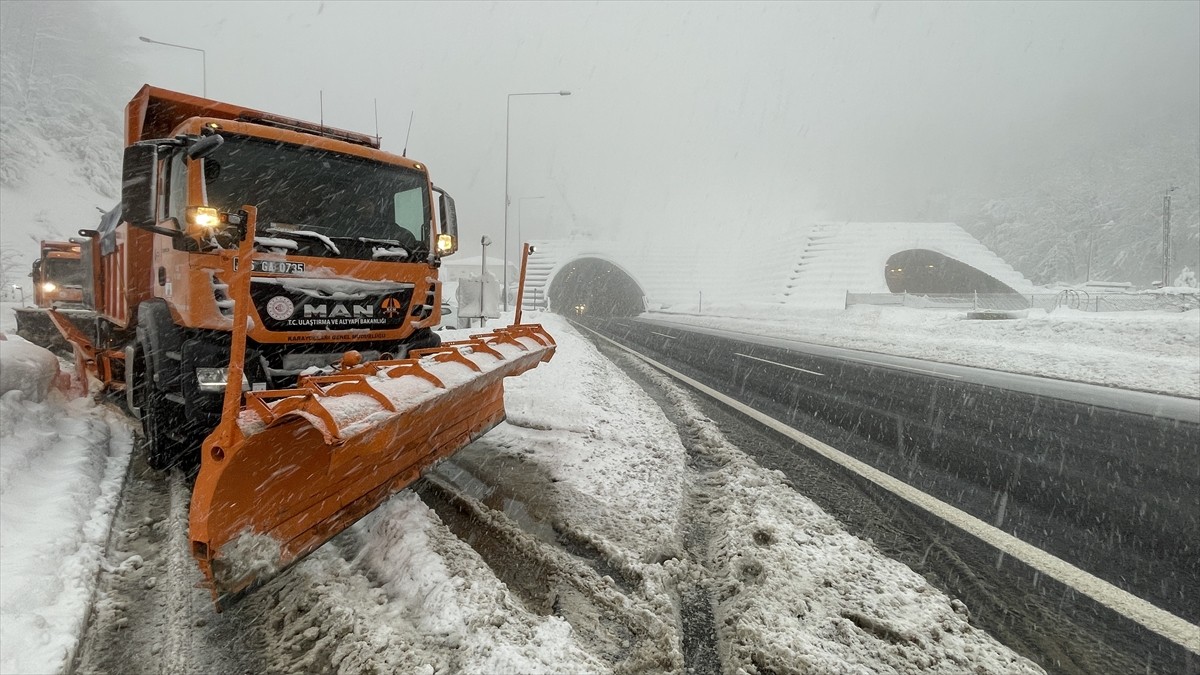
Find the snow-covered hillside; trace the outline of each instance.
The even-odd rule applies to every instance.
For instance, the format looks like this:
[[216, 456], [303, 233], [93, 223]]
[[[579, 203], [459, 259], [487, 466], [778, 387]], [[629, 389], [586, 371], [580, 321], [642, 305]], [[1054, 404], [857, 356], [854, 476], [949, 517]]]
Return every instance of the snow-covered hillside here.
[[77, 230], [94, 228], [98, 224], [101, 209], [110, 210], [118, 199], [112, 190], [100, 190], [79, 171], [80, 167], [43, 138], [31, 135], [27, 140], [27, 150], [37, 158], [38, 168], [24, 177], [19, 185], [0, 184], [0, 248], [14, 252], [10, 256], [13, 269], [4, 268], [4, 283], [28, 284], [28, 266], [37, 255], [38, 242], [42, 240], [63, 240], [77, 235]]
[[0, 7], [0, 42], [4, 49], [0, 69], [0, 281], [27, 285], [28, 264], [36, 257], [38, 240], [72, 237], [80, 228], [93, 228], [98, 221], [98, 208], [108, 209], [118, 200], [123, 102], [130, 92], [119, 91], [130, 76], [117, 45], [106, 37], [118, 16], [90, 3], [3, 3]]

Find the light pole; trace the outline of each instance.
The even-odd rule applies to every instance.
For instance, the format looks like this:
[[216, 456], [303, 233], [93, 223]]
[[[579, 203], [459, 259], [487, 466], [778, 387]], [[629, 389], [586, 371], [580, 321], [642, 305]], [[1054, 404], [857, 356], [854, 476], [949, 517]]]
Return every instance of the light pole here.
[[571, 95], [570, 91], [563, 90], [551, 92], [531, 92], [511, 93], [507, 94], [506, 117], [505, 166], [505, 195], [504, 218], [504, 271], [503, 289], [502, 291], [504, 312], [508, 310], [507, 282], [508, 278], [508, 255], [509, 251], [508, 234], [508, 209], [510, 204], [509, 191], [509, 153], [511, 102], [513, 96], [548, 96], [552, 95], [565, 96]]
[[1166, 190], [1163, 200], [1163, 246], [1162, 244], [1163, 260], [1162, 287], [1167, 287], [1171, 282], [1170, 276], [1171, 266], [1170, 244], [1171, 244], [1170, 220], [1171, 216], [1171, 192], [1176, 191], [1177, 187], [1173, 186]]
[[151, 39], [143, 36], [139, 36], [139, 40], [147, 43], [160, 45], [201, 52], [202, 58], [202, 96], [207, 99], [206, 86], [206, 53], [204, 49], [197, 48], [171, 43]]
[[492, 243], [490, 237], [484, 235], [481, 239], [481, 269], [479, 303], [480, 328], [485, 327], [484, 308], [484, 297], [487, 287], [487, 272], [486, 249]]

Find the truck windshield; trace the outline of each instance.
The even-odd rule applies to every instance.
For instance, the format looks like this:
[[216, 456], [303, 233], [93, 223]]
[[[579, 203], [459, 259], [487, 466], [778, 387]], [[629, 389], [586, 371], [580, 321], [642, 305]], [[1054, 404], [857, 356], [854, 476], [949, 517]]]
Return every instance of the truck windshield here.
[[45, 279], [61, 286], [81, 286], [83, 282], [83, 271], [81, 261], [77, 259], [61, 259], [49, 258], [44, 261], [41, 267]]
[[228, 211], [246, 203], [258, 207], [257, 231], [279, 237], [290, 231], [316, 233], [337, 242], [346, 257], [361, 257], [352, 252], [357, 247], [340, 245], [361, 239], [395, 242], [412, 253], [428, 249], [430, 215], [427, 178], [421, 173], [397, 166], [307, 147], [229, 134], [222, 146], [203, 160], [207, 204]]

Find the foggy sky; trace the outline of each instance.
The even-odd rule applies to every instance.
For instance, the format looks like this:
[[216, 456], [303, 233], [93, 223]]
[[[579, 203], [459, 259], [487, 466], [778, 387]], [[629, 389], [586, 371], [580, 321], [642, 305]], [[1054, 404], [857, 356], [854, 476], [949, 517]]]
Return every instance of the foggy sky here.
[[[325, 123], [368, 133], [374, 129], [373, 99], [377, 99], [384, 149], [401, 152], [410, 112], [415, 113], [408, 155], [429, 164], [434, 181], [457, 198], [466, 253], [483, 233], [500, 242], [503, 221], [506, 93], [568, 89], [573, 95], [513, 98], [510, 147], [510, 246], [515, 250], [519, 197], [522, 202], [524, 237], [565, 236], [571, 229], [635, 241], [650, 231], [728, 239], [731, 244], [766, 229], [817, 218], [945, 220], [947, 204], [993, 195], [1052, 168], [1063, 155], [1088, 151], [1200, 115], [1200, 2], [938, 4], [711, 3], [166, 3], [120, 2], [107, 6], [121, 13], [134, 33], [115, 37], [148, 83], [199, 94], [202, 83], [199, 54], [137, 42], [137, 35], [206, 48], [209, 97], [307, 119], [317, 119], [323, 89]], [[141, 81], [121, 93], [126, 101]]]

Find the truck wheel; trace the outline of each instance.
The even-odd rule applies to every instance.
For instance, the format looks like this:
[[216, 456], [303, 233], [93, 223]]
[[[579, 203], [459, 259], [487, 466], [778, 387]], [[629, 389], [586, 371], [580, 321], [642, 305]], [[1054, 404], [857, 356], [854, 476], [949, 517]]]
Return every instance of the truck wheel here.
[[423, 328], [414, 332], [405, 342], [401, 343], [400, 358], [406, 358], [409, 352], [415, 350], [438, 347], [441, 343], [441, 336], [436, 333], [430, 328]]
[[[147, 463], [153, 469], [161, 471], [180, 464], [185, 457], [186, 443], [173, 436], [172, 432], [178, 433], [184, 421], [182, 411], [178, 405], [167, 399], [164, 392], [158, 390], [153, 380], [152, 361], [144, 356], [139, 360], [142, 365], [134, 380], [140, 387], [140, 396], [135, 397], [140, 401], [142, 429], [142, 443], [145, 449]], [[139, 350], [145, 355], [144, 346]]]

